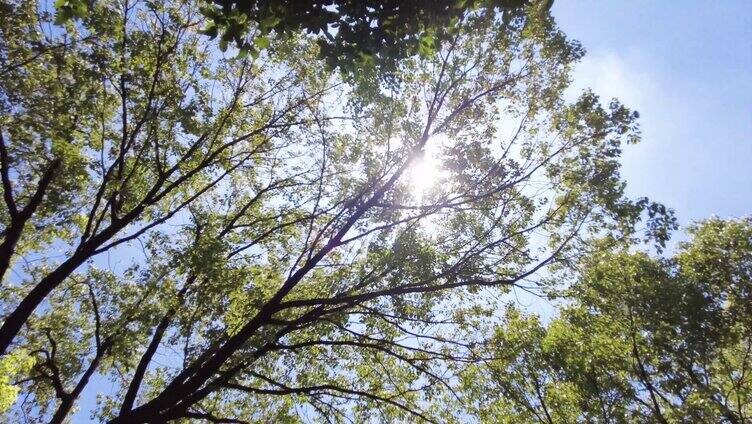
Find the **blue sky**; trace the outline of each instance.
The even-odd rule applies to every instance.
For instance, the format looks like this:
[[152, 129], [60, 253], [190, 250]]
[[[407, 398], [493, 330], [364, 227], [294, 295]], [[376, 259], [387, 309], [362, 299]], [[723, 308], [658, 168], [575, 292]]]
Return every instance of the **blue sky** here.
[[588, 53], [575, 70], [575, 88], [592, 87], [596, 93], [608, 98], [617, 97], [641, 114], [642, 144], [625, 147], [623, 176], [628, 182], [628, 193], [633, 196], [647, 195], [675, 209], [682, 225], [714, 215], [724, 218], [752, 215], [752, 61], [752, 1], [582, 0], [556, 0], [552, 10], [562, 30], [570, 37], [581, 41]]

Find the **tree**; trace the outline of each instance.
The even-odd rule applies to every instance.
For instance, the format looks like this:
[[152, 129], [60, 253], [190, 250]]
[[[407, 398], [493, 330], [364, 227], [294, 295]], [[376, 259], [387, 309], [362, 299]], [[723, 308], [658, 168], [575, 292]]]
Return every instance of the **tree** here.
[[689, 228], [690, 241], [683, 243], [672, 259], [654, 258], [606, 243], [583, 261], [579, 278], [566, 292], [567, 305], [561, 315], [545, 326], [534, 316], [527, 316], [512, 308], [503, 325], [497, 327], [487, 351], [479, 355], [492, 360], [468, 367], [466, 377], [468, 396], [477, 396], [476, 409], [479, 417], [489, 422], [721, 422], [746, 423], [752, 414], [751, 341], [750, 313], [752, 280], [752, 221], [711, 219]]
[[[129, 242], [180, 213], [193, 200], [220, 184], [227, 176], [251, 162], [254, 156], [270, 153], [264, 139], [297, 123], [290, 119], [305, 119], [304, 102], [320, 93], [302, 93], [295, 73], [271, 82], [274, 105], [250, 78], [251, 73], [269, 73], [270, 62], [253, 70], [251, 62], [239, 62], [237, 69], [230, 69], [226, 63], [214, 64], [195, 33], [197, 14], [181, 10], [181, 6], [149, 9], [127, 3], [119, 11], [114, 4], [101, 4], [81, 26], [61, 35], [39, 33], [36, 27], [50, 19], [49, 13], [43, 13], [40, 22], [27, 4], [7, 4], [3, 77], [2, 172], [5, 202], [2, 275], [7, 272], [11, 257], [30, 251], [42, 251], [54, 242], [69, 248], [69, 255], [34, 281], [33, 287], [18, 292], [22, 299], [8, 315], [0, 331], [0, 349], [3, 353], [36, 307], [77, 268], [92, 257]], [[147, 29], [130, 27], [132, 16], [142, 17], [151, 14]], [[256, 97], [243, 96], [254, 87]]]
[[[53, 27], [53, 13], [26, 2], [5, 2], [2, 11], [2, 113], [3, 245], [8, 253], [2, 297], [4, 317], [0, 340], [3, 352], [25, 352], [33, 359], [13, 368], [23, 399], [15, 412], [63, 423], [94, 377], [110, 378], [117, 390], [104, 395], [96, 417], [113, 423], [199, 420], [294, 421], [309, 413], [333, 420], [434, 420], [444, 412], [439, 398], [452, 389], [449, 365], [462, 360], [474, 322], [487, 314], [488, 299], [578, 254], [591, 232], [631, 239], [644, 211], [653, 237], [660, 243], [673, 224], [669, 211], [645, 199], [627, 200], [618, 172], [622, 144], [638, 141], [637, 114], [614, 100], [605, 105], [590, 91], [571, 104], [563, 100], [571, 66], [584, 54], [579, 44], [566, 39], [546, 12], [536, 5], [508, 19], [491, 7], [462, 14], [454, 36], [439, 41], [434, 53], [407, 56], [396, 65], [392, 82], [364, 78], [356, 87], [318, 61], [322, 48], [311, 38], [294, 34], [274, 39], [258, 56], [230, 54], [197, 32], [208, 24], [194, 2], [95, 2], [79, 20], [57, 20], [65, 27]], [[442, 164], [429, 188], [413, 183], [433, 160]], [[124, 268], [108, 267], [104, 255], [130, 259]]]
[[398, 1], [354, 1], [350, 0], [293, 2], [289, 1], [243, 1], [213, 0], [211, 6], [202, 10], [211, 22], [203, 31], [214, 38], [220, 34], [223, 46], [233, 43], [242, 51], [256, 54], [267, 45], [269, 35], [273, 32], [278, 35], [302, 32], [318, 37], [319, 55], [333, 68], [339, 68], [351, 74], [363, 73], [365, 69], [376, 67], [378, 75], [390, 74], [401, 60], [419, 53], [426, 55], [434, 52], [441, 43], [449, 40], [456, 33], [463, 14], [482, 8], [497, 10], [502, 13], [504, 23], [522, 14], [525, 6], [533, 3], [546, 10], [551, 8], [553, 0], [534, 2], [526, 0], [457, 0], [424, 1], [420, 0]]
[[[447, 41], [455, 31], [463, 15], [479, 8], [485, 8], [501, 11], [504, 23], [522, 14], [525, 7], [534, 4], [549, 11], [554, 0], [445, 0], [428, 2], [419, 0], [401, 1], [357, 1], [347, 0], [309, 1], [305, 2], [212, 0], [202, 7], [202, 13], [210, 20], [202, 32], [212, 38], [221, 35], [219, 48], [223, 51], [232, 44], [244, 55], [258, 55], [260, 51], [268, 48], [270, 36], [281, 36], [304, 33], [316, 37], [319, 45], [319, 56], [327, 61], [331, 68], [340, 68], [354, 76], [375, 65], [379, 75], [389, 75], [401, 60], [418, 53], [427, 54], [434, 52], [441, 41]], [[84, 18], [90, 6], [86, 0], [59, 0], [55, 4], [57, 10], [55, 22], [60, 24], [75, 18]]]

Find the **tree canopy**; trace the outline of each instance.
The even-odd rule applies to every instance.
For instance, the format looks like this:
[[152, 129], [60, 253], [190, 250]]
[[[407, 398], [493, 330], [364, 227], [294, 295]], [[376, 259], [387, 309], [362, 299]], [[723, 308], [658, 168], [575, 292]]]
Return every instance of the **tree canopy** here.
[[212, 0], [212, 6], [202, 9], [211, 22], [203, 31], [213, 37], [221, 34], [221, 44], [234, 43], [241, 51], [255, 54], [267, 46], [270, 33], [281, 35], [303, 31], [318, 37], [319, 54], [333, 68], [340, 68], [351, 73], [362, 73], [366, 67], [376, 67], [379, 74], [393, 71], [399, 61], [417, 53], [427, 55], [435, 52], [442, 41], [446, 41], [456, 34], [461, 18], [468, 12], [482, 8], [502, 12], [503, 21], [507, 22], [515, 15], [523, 13], [524, 7], [532, 3], [547, 10], [552, 6], [553, 1], [532, 2], [528, 0], [441, 0], [435, 1], [413, 0], [374, 0], [368, 1], [334, 0], [298, 2], [290, 1], [254, 1]]
[[710, 422], [745, 423], [752, 417], [751, 335], [750, 315], [752, 304], [752, 221], [711, 219], [689, 228], [690, 241], [681, 244], [676, 255], [669, 259], [655, 258], [604, 243], [581, 261], [576, 282], [567, 289], [566, 298], [571, 301], [554, 320], [544, 325], [539, 318], [510, 308], [501, 325], [495, 328], [487, 351], [477, 353], [485, 359], [467, 368], [464, 377], [468, 398], [475, 406], [475, 413], [481, 422], [528, 422], [532, 423], [591, 422], [639, 423]]
[[[90, 419], [108, 423], [170, 422], [440, 422], [473, 418], [495, 422], [543, 419], [552, 422], [607, 417], [732, 417], [744, 420], [749, 406], [731, 405], [731, 399], [747, 399], [743, 388], [729, 395], [738, 375], [714, 377], [724, 364], [703, 362], [727, 354], [730, 368], [742, 366], [750, 293], [734, 286], [749, 277], [749, 223], [716, 221], [697, 227], [694, 240], [671, 262], [632, 252], [649, 245], [662, 249], [676, 224], [671, 210], [646, 198], [627, 198], [618, 165], [623, 146], [640, 141], [638, 114], [615, 99], [604, 101], [588, 90], [567, 101], [572, 67], [585, 50], [558, 29], [544, 2], [349, 2], [310, 2], [301, 10], [280, 2], [100, 1], [56, 1], [56, 9], [23, 0], [4, 0], [0, 9], [0, 168], [2, 178], [0, 403], [10, 420], [70, 422], [84, 393], [100, 394]], [[535, 286], [570, 302], [549, 326], [504, 304], [512, 290]], [[713, 242], [735, 250], [739, 260], [719, 260]], [[634, 349], [641, 365], [636, 374], [627, 367]], [[370, 70], [362, 69], [362, 53], [375, 54]], [[576, 362], [595, 355], [602, 369]], [[601, 415], [598, 395], [614, 397]], [[529, 385], [546, 389], [535, 401]], [[246, 42], [256, 46], [252, 54], [241, 54]], [[337, 33], [320, 34], [336, 23]]]

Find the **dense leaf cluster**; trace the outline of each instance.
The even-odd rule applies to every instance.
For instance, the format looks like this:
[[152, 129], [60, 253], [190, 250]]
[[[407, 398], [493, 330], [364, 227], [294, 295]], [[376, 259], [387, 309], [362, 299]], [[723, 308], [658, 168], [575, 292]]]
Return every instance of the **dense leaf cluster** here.
[[[466, 13], [481, 8], [503, 11], [505, 23], [522, 13], [523, 7], [531, 2], [527, 0], [445, 0], [431, 1], [419, 0], [357, 1], [349, 0], [277, 1], [261, 0], [255, 1], [213, 0], [211, 6], [202, 11], [211, 20], [203, 32], [212, 37], [220, 36], [220, 44], [225, 47], [233, 43], [243, 54], [255, 54], [269, 46], [269, 37], [302, 32], [315, 36], [318, 41], [320, 57], [326, 60], [331, 68], [339, 68], [350, 73], [362, 72], [376, 66], [378, 74], [393, 73], [399, 61], [419, 53], [425, 55], [435, 53], [440, 44], [457, 34], [459, 22]], [[545, 1], [542, 7], [549, 9], [554, 1]]]

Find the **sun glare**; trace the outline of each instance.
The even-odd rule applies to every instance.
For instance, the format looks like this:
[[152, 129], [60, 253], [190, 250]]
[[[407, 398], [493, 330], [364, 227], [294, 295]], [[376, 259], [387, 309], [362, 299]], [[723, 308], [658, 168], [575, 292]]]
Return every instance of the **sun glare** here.
[[427, 142], [424, 154], [413, 163], [410, 174], [410, 182], [413, 194], [418, 202], [422, 201], [424, 196], [431, 190], [444, 173], [438, 153], [445, 141], [445, 137], [434, 137]]

